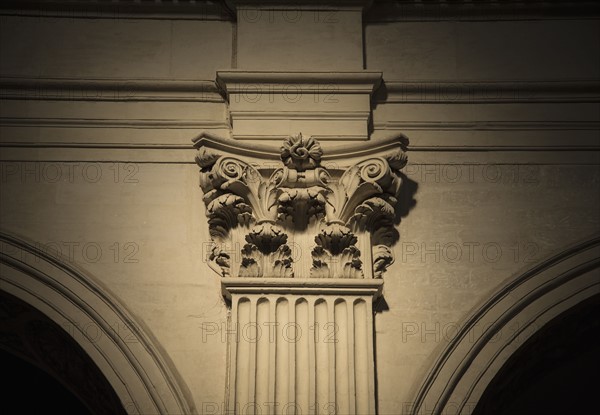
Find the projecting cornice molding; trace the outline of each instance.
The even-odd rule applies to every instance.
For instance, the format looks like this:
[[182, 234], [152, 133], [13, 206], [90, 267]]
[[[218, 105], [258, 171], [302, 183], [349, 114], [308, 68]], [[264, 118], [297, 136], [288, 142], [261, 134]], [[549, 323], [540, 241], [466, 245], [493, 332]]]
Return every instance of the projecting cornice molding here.
[[203, 102], [224, 102], [214, 81], [210, 80], [192, 80], [144, 79], [126, 78], [120, 79], [46, 78], [0, 77], [0, 99], [9, 99], [63, 101], [117, 101], [121, 102], [134, 101], [180, 101]]
[[493, 81], [483, 80], [479, 81], [417, 80], [411, 81], [385, 80], [384, 86], [379, 89], [373, 98], [379, 103], [465, 103], [469, 104], [486, 103], [556, 103], [600, 102], [600, 81], [589, 79], [563, 80], [539, 81], [524, 80], [502, 81]]
[[349, 9], [366, 10], [373, 4], [373, 0], [289, 0], [225, 0], [225, 2], [230, 9], [233, 10], [244, 8], [259, 8], [275, 10], [284, 10], [288, 9], [301, 10], [334, 10]]
[[236, 9], [301, 10], [356, 10], [365, 12], [366, 23], [405, 21], [434, 21], [455, 20], [472, 21], [495, 20], [573, 19], [596, 19], [600, 13], [600, 8], [595, 1], [495, 1], [491, 0], [465, 1], [432, 0], [425, 2], [418, 0], [353, 0], [331, 1], [307, 0], [298, 1], [256, 0], [187, 1], [167, 0], [144, 1], [118, 0], [107, 1], [87, 0], [6, 0], [0, 6], [0, 13], [4, 15], [19, 15], [23, 16], [109, 19], [119, 18], [142, 19], [211, 20], [230, 21], [236, 19]]
[[[346, 161], [340, 151], [326, 163], [323, 149], [317, 140], [300, 135], [287, 137], [277, 153], [272, 148], [260, 158], [245, 153], [243, 148], [225, 147], [226, 140], [204, 134], [195, 140], [195, 146], [198, 150], [196, 160], [200, 168], [200, 185], [203, 191], [210, 233], [213, 243], [210, 259], [214, 270], [224, 277], [301, 278], [379, 278], [393, 261], [391, 246], [400, 238], [394, 226], [396, 208], [401, 183], [400, 170], [407, 162], [406, 150], [407, 140], [401, 137], [390, 139], [380, 145], [377, 151], [355, 148], [345, 149]], [[255, 154], [267, 148], [255, 148]]]

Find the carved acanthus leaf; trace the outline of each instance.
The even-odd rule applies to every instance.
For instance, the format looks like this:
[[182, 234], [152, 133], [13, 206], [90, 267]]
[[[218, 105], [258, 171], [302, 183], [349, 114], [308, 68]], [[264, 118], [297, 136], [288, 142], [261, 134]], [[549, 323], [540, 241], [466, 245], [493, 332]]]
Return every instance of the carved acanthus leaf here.
[[393, 226], [393, 220], [395, 215], [394, 204], [396, 203], [396, 199], [392, 196], [384, 194], [380, 197], [373, 197], [364, 201], [364, 202], [356, 207], [354, 215], [349, 220], [349, 224], [351, 224], [358, 229], [367, 230], [371, 232], [376, 230], [382, 227]]
[[286, 243], [288, 237], [282, 228], [270, 222], [264, 222], [254, 226], [246, 236], [245, 238], [248, 243], [256, 246], [262, 253], [266, 254], [274, 252], [282, 245]]
[[325, 210], [326, 198], [325, 196], [326, 190], [315, 186], [310, 188], [284, 188], [278, 189], [278, 218], [283, 221], [290, 219], [297, 223], [300, 219], [305, 220], [312, 217], [319, 218], [323, 217]]
[[311, 269], [311, 278], [328, 278], [332, 277], [331, 271], [329, 268], [328, 264], [331, 260], [331, 255], [321, 246], [316, 246], [312, 251], [313, 266]]
[[360, 251], [354, 246], [346, 248], [336, 255], [332, 254], [330, 250], [318, 245], [312, 250], [313, 266], [311, 269], [311, 278], [363, 278], [362, 263], [360, 259]]
[[224, 240], [227, 236], [229, 230], [237, 226], [248, 226], [253, 220], [252, 215], [252, 211], [249, 205], [245, 203], [244, 199], [239, 196], [229, 193], [224, 193], [214, 199], [208, 204], [206, 212], [209, 219], [209, 231], [212, 238], [219, 240]]
[[260, 277], [264, 274], [261, 266], [262, 262], [263, 255], [259, 251], [258, 246], [251, 244], [245, 244], [241, 252], [242, 254], [242, 260], [240, 269], [239, 274], [240, 277]]
[[290, 248], [286, 245], [280, 245], [275, 251], [266, 253], [262, 252], [255, 244], [247, 243], [242, 250], [242, 262], [239, 274], [240, 277], [293, 277], [292, 261]]
[[334, 255], [338, 255], [345, 249], [357, 243], [357, 237], [350, 229], [337, 223], [333, 223], [323, 228], [315, 238], [315, 242], [326, 249]]
[[386, 269], [394, 262], [393, 254], [391, 248], [385, 245], [375, 245], [373, 248], [373, 268], [374, 278], [381, 278]]

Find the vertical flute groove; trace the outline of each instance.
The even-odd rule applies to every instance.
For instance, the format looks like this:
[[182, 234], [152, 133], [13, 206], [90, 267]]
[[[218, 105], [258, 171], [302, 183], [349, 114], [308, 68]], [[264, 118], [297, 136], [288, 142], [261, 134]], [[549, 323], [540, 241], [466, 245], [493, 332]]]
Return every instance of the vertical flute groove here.
[[237, 324], [235, 328], [236, 332], [236, 346], [237, 350], [236, 357], [236, 375], [235, 384], [236, 386], [234, 408], [236, 408], [236, 412], [241, 408], [246, 408], [249, 401], [247, 379], [249, 379], [250, 345], [242, 332], [250, 323], [250, 301], [247, 299], [241, 299], [238, 304]]
[[359, 300], [354, 303], [354, 310], [355, 332], [354, 340], [355, 344], [355, 372], [356, 414], [369, 414], [369, 382], [368, 377], [370, 372], [369, 368], [368, 353], [368, 330], [367, 326], [368, 322], [366, 304], [364, 300]]
[[298, 333], [297, 337], [295, 354], [296, 360], [296, 375], [295, 379], [296, 387], [296, 394], [295, 399], [299, 414], [308, 414], [310, 403], [310, 366], [309, 347], [309, 309], [307, 300], [301, 299], [296, 302], [296, 318]]
[[314, 307], [315, 317], [315, 361], [316, 365], [315, 398], [315, 414], [323, 413], [329, 402], [329, 368], [330, 360], [327, 327], [328, 329], [328, 306], [325, 300], [320, 299], [316, 302]]
[[289, 322], [289, 305], [287, 299], [280, 299], [276, 304], [276, 321], [277, 325], [276, 340], [275, 387], [275, 415], [280, 415], [284, 414], [284, 406], [289, 403], [289, 380], [290, 364], [289, 341], [285, 336], [284, 330]]
[[355, 325], [353, 305], [352, 302], [346, 302], [348, 320], [347, 324], [348, 330], [347, 336], [348, 346], [348, 385], [349, 389], [348, 392], [349, 396], [348, 403], [349, 405], [348, 414], [352, 415], [357, 414], [355, 395], [356, 397], [355, 384], [356, 375], [355, 368]]
[[335, 380], [336, 392], [335, 401], [336, 413], [343, 414], [349, 414], [349, 373], [348, 344], [348, 315], [347, 304], [345, 300], [341, 299], [336, 301], [335, 306], [335, 360]]
[[254, 402], [256, 409], [255, 413], [262, 413], [268, 407], [267, 404], [269, 401], [269, 360], [270, 350], [268, 329], [270, 304], [268, 299], [262, 298], [257, 302], [256, 319], [256, 338], [255, 342], [256, 346], [255, 386]]

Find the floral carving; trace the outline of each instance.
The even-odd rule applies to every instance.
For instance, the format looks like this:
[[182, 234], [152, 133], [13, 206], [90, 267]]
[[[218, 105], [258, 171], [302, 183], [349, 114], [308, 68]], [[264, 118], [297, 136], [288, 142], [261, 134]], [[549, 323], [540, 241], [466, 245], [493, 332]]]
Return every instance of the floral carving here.
[[281, 159], [286, 167], [300, 171], [314, 168], [319, 166], [323, 152], [318, 141], [310, 137], [307, 139], [303, 138], [301, 133], [296, 136], [291, 136], [286, 138], [281, 149]]

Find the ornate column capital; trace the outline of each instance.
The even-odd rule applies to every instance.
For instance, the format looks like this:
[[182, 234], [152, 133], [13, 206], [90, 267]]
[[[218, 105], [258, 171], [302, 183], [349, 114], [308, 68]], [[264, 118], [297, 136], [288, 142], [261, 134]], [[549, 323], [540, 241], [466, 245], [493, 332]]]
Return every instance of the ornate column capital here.
[[338, 147], [326, 154], [317, 139], [300, 135], [286, 137], [279, 149], [264, 145], [249, 145], [204, 134], [193, 140], [198, 151], [196, 160], [200, 168], [200, 185], [203, 191], [210, 233], [213, 244], [210, 257], [212, 268], [224, 277], [305, 278], [380, 278], [393, 259], [391, 247], [400, 238], [394, 226], [399, 191], [402, 183], [400, 170], [407, 162], [406, 150], [407, 140], [401, 136], [383, 140], [375, 144]]

